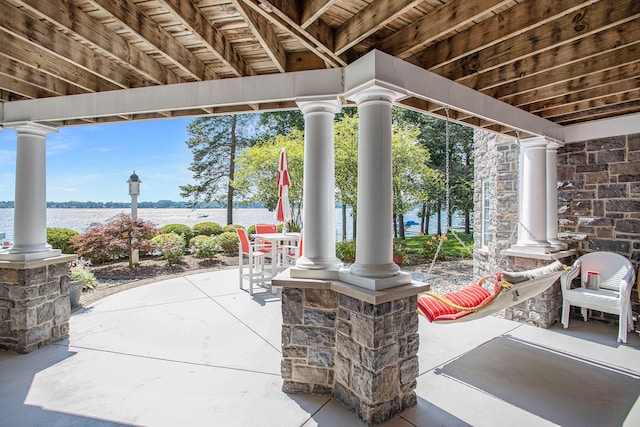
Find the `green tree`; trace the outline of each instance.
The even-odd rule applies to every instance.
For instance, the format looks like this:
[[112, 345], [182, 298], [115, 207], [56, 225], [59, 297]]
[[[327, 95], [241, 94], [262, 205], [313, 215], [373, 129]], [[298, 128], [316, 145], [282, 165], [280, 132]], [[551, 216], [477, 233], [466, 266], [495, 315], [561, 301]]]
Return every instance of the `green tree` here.
[[194, 206], [201, 198], [208, 202], [214, 199], [226, 197], [227, 217], [227, 224], [233, 224], [234, 188], [232, 184], [236, 167], [236, 157], [240, 150], [253, 144], [256, 139], [255, 127], [258, 115], [252, 114], [238, 114], [234, 115], [206, 117], [196, 119], [187, 126], [187, 130], [190, 137], [186, 143], [193, 153], [193, 160], [189, 168], [193, 173], [195, 184], [180, 185], [181, 196], [192, 200]]
[[279, 135], [286, 135], [293, 130], [297, 130], [304, 131], [304, 118], [302, 112], [299, 110], [290, 110], [286, 111], [280, 111], [260, 113], [258, 123], [260, 130], [260, 136], [261, 140], [265, 141]]
[[354, 239], [356, 233], [355, 224], [357, 200], [358, 142], [358, 114], [350, 115], [343, 114], [341, 118], [335, 122], [334, 128], [335, 132], [335, 171], [336, 193], [337, 200], [342, 206], [342, 239], [346, 240], [346, 210], [347, 206], [352, 206], [352, 212], [354, 223]]
[[294, 130], [286, 135], [278, 135], [260, 144], [244, 150], [237, 160], [237, 170], [233, 184], [237, 191], [244, 197], [244, 201], [248, 203], [259, 203], [271, 210], [275, 209], [278, 199], [278, 190], [276, 182], [280, 150], [285, 147], [288, 159], [288, 166], [291, 183], [288, 194], [292, 209], [293, 222], [298, 228], [301, 224], [302, 191], [303, 181], [303, 146], [304, 140], [302, 132], [298, 130]]

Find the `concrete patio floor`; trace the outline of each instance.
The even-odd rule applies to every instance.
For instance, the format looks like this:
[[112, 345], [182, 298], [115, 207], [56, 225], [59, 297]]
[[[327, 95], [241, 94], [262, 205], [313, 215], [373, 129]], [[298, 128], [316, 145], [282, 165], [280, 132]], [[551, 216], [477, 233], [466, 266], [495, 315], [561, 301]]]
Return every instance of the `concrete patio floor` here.
[[[365, 425], [330, 396], [288, 395], [281, 392], [280, 365], [280, 299], [262, 289], [252, 297], [238, 289], [237, 269], [192, 275], [153, 283], [113, 295], [71, 314], [70, 338], [24, 356], [0, 350], [0, 426], [100, 426], [123, 425], [165, 426], [361, 426]], [[566, 331], [559, 326], [544, 330], [492, 317], [477, 321], [452, 325], [432, 325], [420, 319], [420, 374], [417, 387], [418, 405], [403, 412], [384, 426], [496, 426], [501, 425], [640, 426], [640, 338], [634, 332], [626, 345], [616, 343], [617, 327], [593, 321], [586, 324], [575, 317]]]

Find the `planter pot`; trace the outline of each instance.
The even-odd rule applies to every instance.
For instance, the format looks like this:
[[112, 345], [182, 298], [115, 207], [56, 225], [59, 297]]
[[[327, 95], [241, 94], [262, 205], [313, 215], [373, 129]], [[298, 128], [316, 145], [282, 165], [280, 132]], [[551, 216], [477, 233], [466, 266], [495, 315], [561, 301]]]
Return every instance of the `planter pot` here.
[[71, 308], [79, 307], [80, 296], [81, 296], [83, 285], [83, 281], [74, 281], [70, 282], [69, 296], [71, 305]]

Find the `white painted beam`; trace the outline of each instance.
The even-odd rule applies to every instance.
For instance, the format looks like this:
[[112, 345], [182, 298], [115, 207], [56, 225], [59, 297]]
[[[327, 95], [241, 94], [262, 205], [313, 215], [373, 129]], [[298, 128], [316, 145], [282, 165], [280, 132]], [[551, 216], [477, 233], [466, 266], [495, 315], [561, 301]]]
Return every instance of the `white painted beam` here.
[[4, 104], [4, 113], [3, 122], [10, 122], [27, 120], [37, 122], [53, 122], [93, 117], [123, 116], [162, 111], [183, 110], [200, 108], [293, 100], [300, 97], [326, 96], [337, 95], [342, 92], [342, 69], [325, 69], [319, 70], [196, 82], [85, 94], [9, 102]]
[[442, 105], [519, 130], [536, 135], [548, 137], [558, 141], [563, 141], [564, 136], [563, 127], [551, 121], [532, 114], [419, 67], [379, 51], [373, 51], [347, 66], [345, 73], [345, 91], [352, 91], [359, 87], [365, 87], [375, 82], [391, 88], [404, 88], [408, 94]]
[[593, 139], [640, 133], [640, 113], [636, 113], [617, 117], [591, 121], [572, 125], [568, 125], [564, 127], [565, 137], [565, 142], [575, 142]]

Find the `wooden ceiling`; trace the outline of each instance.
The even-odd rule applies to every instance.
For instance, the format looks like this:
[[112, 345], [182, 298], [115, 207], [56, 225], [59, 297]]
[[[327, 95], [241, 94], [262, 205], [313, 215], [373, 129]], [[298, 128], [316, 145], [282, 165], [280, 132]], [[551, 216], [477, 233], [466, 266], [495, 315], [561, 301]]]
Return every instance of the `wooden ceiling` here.
[[[0, 0], [0, 98], [2, 102], [148, 86], [345, 66], [373, 49], [377, 49], [561, 125], [640, 112], [640, 0], [229, 0]], [[411, 98], [401, 101], [409, 107], [442, 116], [444, 109], [420, 99]], [[471, 125], [501, 131], [500, 126], [453, 110], [452, 117]], [[210, 110], [152, 113], [146, 118], [219, 113], [226, 110]], [[254, 105], [255, 110], [288, 107]], [[136, 119], [128, 116], [109, 120]]]

